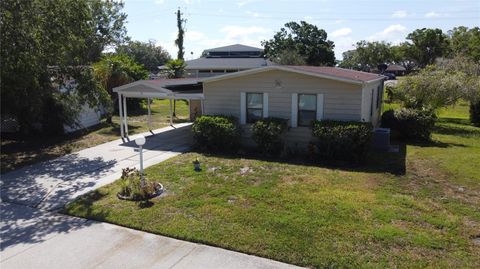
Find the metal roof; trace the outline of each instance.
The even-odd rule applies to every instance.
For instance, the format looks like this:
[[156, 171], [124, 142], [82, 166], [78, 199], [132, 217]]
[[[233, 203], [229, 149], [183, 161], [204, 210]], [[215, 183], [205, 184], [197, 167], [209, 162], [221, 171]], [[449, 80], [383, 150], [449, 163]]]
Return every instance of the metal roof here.
[[[117, 87], [113, 88], [113, 91], [127, 97], [140, 98], [152, 98], [175, 99], [204, 99], [201, 88], [199, 91], [197, 88], [202, 86], [199, 83], [198, 79], [186, 78], [181, 78], [179, 79], [169, 79], [147, 80], [141, 80]], [[188, 89], [189, 86], [192, 90]]]

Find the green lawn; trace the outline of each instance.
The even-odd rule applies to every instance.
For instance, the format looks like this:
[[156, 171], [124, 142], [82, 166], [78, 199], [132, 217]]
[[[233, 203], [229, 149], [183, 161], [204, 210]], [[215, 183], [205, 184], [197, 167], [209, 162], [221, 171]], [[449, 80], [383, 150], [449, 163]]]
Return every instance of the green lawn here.
[[[16, 137], [9, 137], [3, 136], [1, 140], [1, 174], [30, 164], [55, 158], [76, 151], [120, 138], [119, 119], [118, 115], [112, 118], [113, 124], [108, 124], [103, 120], [99, 125], [77, 132], [69, 134], [52, 137], [34, 137], [23, 139]], [[170, 117], [169, 112], [169, 100], [154, 100], [152, 104], [152, 129], [168, 126]], [[148, 131], [147, 122], [147, 112], [145, 106], [144, 109], [139, 111], [129, 111], [128, 118], [129, 133], [130, 135]], [[177, 101], [175, 123], [188, 121], [188, 104], [184, 101]]]
[[[322, 167], [305, 163], [290, 163], [280, 160], [259, 160], [236, 157], [187, 153], [147, 169], [147, 176], [163, 183], [168, 192], [148, 203], [120, 201], [116, 197], [119, 183], [114, 183], [80, 198], [65, 209], [68, 214], [104, 221], [168, 236], [207, 244], [266, 257], [294, 264], [318, 268], [480, 268], [480, 246], [474, 244], [474, 238], [480, 237], [480, 129], [466, 125], [466, 106], [458, 106], [452, 111], [443, 111], [435, 130], [433, 143], [401, 146], [401, 153], [373, 154], [366, 165], [349, 167]], [[194, 173], [191, 163], [196, 156], [201, 159], [203, 171]]]

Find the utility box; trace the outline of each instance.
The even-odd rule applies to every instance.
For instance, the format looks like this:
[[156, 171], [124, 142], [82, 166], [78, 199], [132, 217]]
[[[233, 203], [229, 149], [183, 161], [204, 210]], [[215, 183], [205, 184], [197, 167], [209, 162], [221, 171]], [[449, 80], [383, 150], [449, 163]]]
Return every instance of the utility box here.
[[375, 128], [373, 132], [373, 145], [374, 149], [384, 151], [388, 151], [390, 147], [390, 129], [388, 128]]

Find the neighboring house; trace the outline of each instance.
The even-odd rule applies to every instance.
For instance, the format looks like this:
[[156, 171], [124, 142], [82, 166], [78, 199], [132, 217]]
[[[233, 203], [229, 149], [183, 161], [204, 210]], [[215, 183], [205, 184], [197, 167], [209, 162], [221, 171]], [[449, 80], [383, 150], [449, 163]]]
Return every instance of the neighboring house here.
[[[185, 77], [194, 78], [199, 78], [215, 76], [235, 72], [266, 66], [271, 66], [273, 63], [263, 58], [263, 49], [238, 44], [205, 50], [202, 54], [201, 58], [186, 61]], [[165, 65], [158, 68], [165, 71], [168, 68]]]
[[385, 72], [392, 73], [396, 75], [396, 76], [400, 76], [405, 75], [406, 71], [406, 67], [405, 69], [403, 66], [395, 64], [390, 64], [385, 70]]
[[199, 80], [203, 83], [204, 105], [204, 114], [211, 115], [231, 115], [236, 117], [240, 120], [245, 138], [250, 136], [250, 124], [259, 118], [274, 117], [283, 118], [288, 120], [289, 129], [286, 135], [287, 145], [295, 150], [303, 148], [312, 140], [311, 122], [315, 120], [330, 120], [371, 122], [374, 126], [378, 126], [381, 112], [384, 76], [363, 72], [332, 67], [298, 66], [269, 66]]
[[[83, 104], [77, 116], [77, 125], [71, 127], [64, 124], [64, 132], [68, 133], [72, 132], [86, 128], [96, 125], [100, 123], [102, 114], [100, 108], [92, 108], [87, 104]], [[64, 85], [59, 88], [59, 91], [64, 93], [68, 91], [75, 91], [77, 84], [74, 80], [68, 80]]]

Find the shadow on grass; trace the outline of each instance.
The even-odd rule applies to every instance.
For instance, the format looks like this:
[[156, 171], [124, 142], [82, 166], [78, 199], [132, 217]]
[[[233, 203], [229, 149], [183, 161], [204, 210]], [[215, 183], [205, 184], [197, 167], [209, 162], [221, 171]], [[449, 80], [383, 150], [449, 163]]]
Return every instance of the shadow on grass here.
[[[104, 129], [100, 131], [97, 133], [104, 135], [116, 136], [120, 137], [120, 125], [116, 123], [111, 123], [109, 124], [105, 123], [106, 125], [99, 129]], [[128, 125], [128, 129], [129, 131], [133, 131], [140, 128], [140, 126], [136, 126]], [[107, 128], [108, 127], [110, 128]]]
[[174, 117], [173, 122], [174, 123], [184, 123], [189, 122], [191, 121], [187, 118], [180, 118]]
[[270, 157], [258, 153], [238, 154], [210, 153], [199, 151], [196, 152], [212, 157], [217, 157], [229, 159], [245, 159], [288, 164], [310, 166], [320, 167], [334, 169], [356, 172], [379, 173], [388, 173], [396, 175], [404, 175], [406, 171], [406, 144], [399, 144], [399, 152], [385, 152], [371, 151], [366, 159], [363, 163], [356, 164], [351, 162], [333, 161], [329, 162], [298, 156], [286, 158]]
[[470, 126], [471, 124], [469, 120], [470, 119], [460, 118], [447, 118], [444, 117], [437, 119], [437, 122], [440, 123], [452, 123], [462, 125]]
[[147, 201], [142, 201], [138, 202], [138, 207], [142, 209], [146, 208], [150, 208], [151, 207], [155, 204], [149, 200], [145, 200]]
[[465, 137], [472, 136], [480, 136], [480, 128], [472, 126], [473, 125], [466, 125], [468, 126], [462, 125], [463, 126], [457, 125], [448, 124], [444, 123], [446, 124], [438, 124], [435, 126], [433, 131], [438, 134], [445, 135], [452, 135]]
[[62, 210], [61, 209], [61, 213], [65, 214], [74, 215], [79, 217], [83, 217], [94, 220], [103, 221], [108, 217], [109, 213], [104, 210], [99, 210], [93, 211], [93, 204], [98, 201], [104, 198], [107, 194], [102, 193], [98, 190], [95, 190], [80, 196]]
[[403, 143], [407, 143], [409, 145], [420, 147], [425, 147], [423, 148], [432, 147], [442, 148], [455, 147], [466, 147], [466, 145], [458, 143], [447, 142], [449, 143], [441, 142], [436, 140], [433, 140], [429, 141], [407, 141]]

